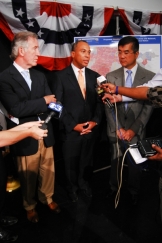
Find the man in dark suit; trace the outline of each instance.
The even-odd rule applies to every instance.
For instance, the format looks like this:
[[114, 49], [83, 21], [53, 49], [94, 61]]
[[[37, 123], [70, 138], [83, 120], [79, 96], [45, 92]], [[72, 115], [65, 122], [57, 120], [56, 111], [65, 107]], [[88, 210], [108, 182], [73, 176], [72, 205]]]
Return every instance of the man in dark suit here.
[[[146, 102], [137, 100], [139, 101], [125, 102], [117, 103], [118, 128], [111, 111], [106, 105], [105, 108], [107, 120], [107, 133], [110, 141], [111, 147], [111, 168], [110, 179], [111, 195], [118, 190], [120, 178], [120, 172], [121, 168], [122, 156], [127, 147], [129, 143], [136, 143], [138, 138], [143, 138], [145, 134], [145, 127], [148, 121], [151, 114], [152, 108], [150, 105], [146, 104]], [[131, 36], [128, 36], [121, 39], [118, 44], [118, 52], [119, 60], [122, 66], [122, 67], [106, 75], [107, 81], [114, 84], [118, 86], [126, 86], [127, 82], [131, 81], [133, 87], [141, 85], [154, 77], [154, 73], [143, 68], [137, 64], [136, 60], [139, 54], [139, 43], [137, 39]], [[135, 164], [133, 160], [129, 157], [127, 161], [129, 173], [128, 178], [128, 189], [131, 195], [133, 205], [137, 204], [137, 202], [140, 186], [141, 169], [140, 166]]]
[[54, 80], [51, 86], [52, 91], [55, 92], [56, 97], [63, 105], [63, 112], [62, 117], [60, 120], [60, 131], [62, 136], [63, 146], [63, 155], [65, 166], [65, 171], [67, 179], [67, 188], [70, 199], [75, 203], [78, 199], [77, 191], [81, 188], [87, 197], [91, 197], [92, 193], [88, 182], [85, 178], [84, 174], [87, 167], [92, 165], [93, 149], [97, 134], [98, 126], [101, 120], [103, 109], [103, 105], [96, 93], [95, 88], [97, 84], [97, 78], [101, 75], [85, 67], [88, 65], [90, 58], [90, 47], [86, 41], [79, 41], [73, 44], [71, 53], [72, 59], [71, 65], [64, 69], [58, 72], [56, 72]]
[[[40, 120], [45, 120], [48, 114], [48, 110], [47, 105], [51, 102], [55, 102], [56, 100], [51, 92], [44, 75], [38, 71], [30, 68], [35, 65], [36, 67], [39, 54], [37, 35], [31, 32], [26, 31], [24, 32], [20, 32], [16, 34], [12, 42], [11, 58], [15, 62], [0, 74], [0, 93], [1, 101], [3, 105], [12, 118], [12, 120], [7, 120], [8, 129], [14, 127], [18, 124], [22, 124], [26, 122]], [[38, 141], [30, 137], [23, 140], [12, 146], [11, 147], [11, 151], [17, 158], [17, 163], [23, 198], [23, 205], [27, 213], [28, 220], [34, 223], [38, 222], [39, 218], [35, 209], [36, 205], [35, 193], [38, 181], [38, 198], [42, 203], [47, 204], [52, 211], [58, 213], [60, 212], [59, 206], [54, 202], [52, 198], [54, 191], [54, 162], [53, 151], [54, 139], [52, 125], [50, 121], [48, 124], [48, 136], [43, 139]]]

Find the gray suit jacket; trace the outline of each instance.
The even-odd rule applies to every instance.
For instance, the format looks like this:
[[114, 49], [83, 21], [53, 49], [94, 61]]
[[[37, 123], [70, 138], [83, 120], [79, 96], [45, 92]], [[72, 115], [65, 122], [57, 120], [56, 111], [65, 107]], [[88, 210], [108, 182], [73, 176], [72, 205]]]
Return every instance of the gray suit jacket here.
[[[138, 101], [133, 101], [128, 103], [128, 107], [126, 111], [125, 109], [124, 102], [118, 103], [117, 104], [118, 127], [119, 128], [123, 128], [126, 130], [130, 129], [134, 131], [136, 135], [140, 137], [141, 139], [144, 135], [144, 129], [150, 117], [152, 111], [152, 107], [146, 101], [136, 100]], [[155, 74], [152, 72], [143, 68], [139, 65], [138, 66], [132, 87], [135, 87], [143, 84], [152, 79], [152, 78]], [[112, 141], [115, 139], [116, 135], [117, 125], [116, 127], [115, 117], [107, 106], [105, 106], [105, 110], [107, 119], [107, 132], [108, 136]], [[124, 73], [124, 68], [122, 67], [106, 75], [107, 81], [112, 83], [118, 86], [125, 86]], [[137, 138], [135, 138], [132, 142], [136, 142]]]

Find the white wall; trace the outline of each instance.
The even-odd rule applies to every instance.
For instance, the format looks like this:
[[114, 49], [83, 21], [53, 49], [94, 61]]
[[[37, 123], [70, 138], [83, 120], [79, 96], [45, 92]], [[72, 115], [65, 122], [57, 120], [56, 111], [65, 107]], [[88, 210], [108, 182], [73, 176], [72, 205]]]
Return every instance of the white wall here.
[[93, 4], [102, 4], [104, 5], [116, 7], [117, 6], [128, 8], [132, 8], [136, 10], [145, 10], [158, 11], [162, 11], [162, 0], [68, 0], [64, 0], [60, 1], [58, 0], [58, 2], [75, 3], [80, 3], [78, 4], [84, 3], [95, 5]]

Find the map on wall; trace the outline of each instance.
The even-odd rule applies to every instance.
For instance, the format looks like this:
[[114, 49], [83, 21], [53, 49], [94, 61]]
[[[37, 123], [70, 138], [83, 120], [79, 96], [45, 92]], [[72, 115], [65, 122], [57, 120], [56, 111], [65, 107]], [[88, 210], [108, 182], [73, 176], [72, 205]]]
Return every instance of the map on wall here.
[[[87, 41], [91, 48], [91, 58], [89, 63], [88, 66], [90, 69], [94, 70], [100, 74], [105, 76], [107, 73], [121, 67], [121, 66], [118, 60], [118, 43], [120, 39], [125, 36], [94, 36], [92, 37], [75, 37], [74, 41], [81, 40], [85, 40]], [[139, 55], [137, 61], [140, 65], [147, 69], [156, 73], [161, 67], [162, 69], [162, 36], [154, 35], [138, 35], [140, 36], [135, 36], [139, 41], [140, 46], [139, 49]]]

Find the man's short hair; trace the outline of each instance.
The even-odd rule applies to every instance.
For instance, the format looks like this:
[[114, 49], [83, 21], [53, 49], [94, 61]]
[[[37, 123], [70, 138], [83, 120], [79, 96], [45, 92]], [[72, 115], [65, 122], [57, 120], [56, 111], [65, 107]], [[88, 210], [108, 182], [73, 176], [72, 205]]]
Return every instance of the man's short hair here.
[[76, 47], [77, 47], [78, 43], [83, 42], [88, 44], [88, 42], [84, 40], [77, 40], [76, 42], [72, 44], [72, 50], [70, 51], [75, 51]]
[[121, 38], [118, 44], [118, 48], [120, 46], [122, 46], [132, 43], [132, 48], [133, 52], [138, 52], [139, 50], [139, 43], [138, 39], [132, 36], [128, 36]]
[[18, 53], [18, 49], [20, 46], [25, 47], [27, 47], [27, 42], [29, 37], [31, 37], [37, 39], [38, 39], [38, 37], [36, 33], [28, 31], [21, 31], [23, 32], [19, 32], [15, 34], [14, 38], [11, 43], [11, 54], [10, 56], [13, 61], [17, 58]]

